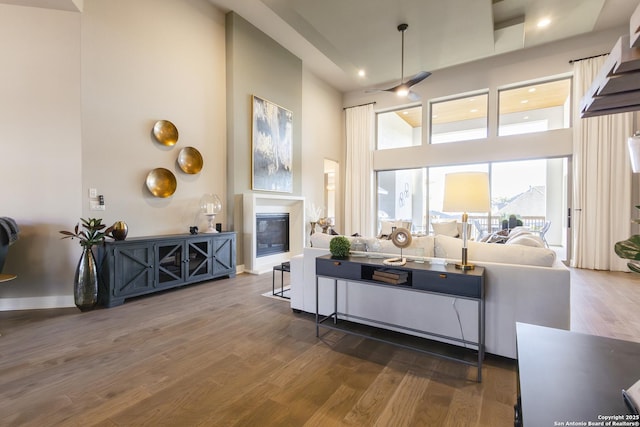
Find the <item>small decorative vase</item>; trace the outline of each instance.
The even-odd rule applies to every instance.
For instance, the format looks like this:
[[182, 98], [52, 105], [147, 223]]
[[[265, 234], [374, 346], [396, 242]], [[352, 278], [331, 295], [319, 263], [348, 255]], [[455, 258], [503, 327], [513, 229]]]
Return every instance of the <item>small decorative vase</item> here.
[[118, 221], [113, 225], [113, 229], [111, 233], [115, 240], [125, 240], [128, 232], [128, 228], [127, 224], [123, 221]]
[[82, 312], [91, 310], [96, 306], [98, 295], [98, 274], [96, 260], [90, 247], [83, 247], [83, 251], [77, 267], [74, 282], [74, 296], [75, 304]]

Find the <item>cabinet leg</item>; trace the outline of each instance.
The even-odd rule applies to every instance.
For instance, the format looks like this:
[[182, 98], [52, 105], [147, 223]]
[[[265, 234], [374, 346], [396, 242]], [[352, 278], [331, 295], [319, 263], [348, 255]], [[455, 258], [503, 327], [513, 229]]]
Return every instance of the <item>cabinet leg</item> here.
[[107, 308], [109, 308], [121, 305], [124, 303], [124, 298], [120, 299], [111, 299], [108, 301], [104, 303], [104, 307]]

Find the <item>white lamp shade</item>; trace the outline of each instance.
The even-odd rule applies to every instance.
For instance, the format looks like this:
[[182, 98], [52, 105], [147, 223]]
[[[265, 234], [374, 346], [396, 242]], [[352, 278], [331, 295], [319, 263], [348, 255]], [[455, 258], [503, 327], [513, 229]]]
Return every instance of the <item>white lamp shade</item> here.
[[444, 194], [443, 211], [448, 212], [472, 212], [481, 213], [490, 211], [490, 193], [488, 172], [461, 172], [459, 173], [451, 173], [445, 175], [445, 187]]
[[628, 138], [628, 147], [631, 163], [633, 173], [637, 173], [640, 172], [640, 136], [635, 136]]

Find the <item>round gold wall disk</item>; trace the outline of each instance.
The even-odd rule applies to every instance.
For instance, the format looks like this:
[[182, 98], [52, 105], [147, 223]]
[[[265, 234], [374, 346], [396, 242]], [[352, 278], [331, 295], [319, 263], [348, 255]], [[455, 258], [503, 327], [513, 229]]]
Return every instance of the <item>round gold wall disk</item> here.
[[166, 168], [155, 168], [147, 175], [146, 182], [147, 187], [152, 194], [156, 197], [165, 198], [173, 195], [177, 187], [177, 182], [174, 174]]
[[196, 148], [192, 147], [185, 147], [180, 150], [177, 161], [180, 167], [185, 173], [190, 174], [195, 174], [199, 173], [202, 169], [203, 165], [203, 159], [201, 154]]
[[154, 136], [159, 143], [166, 146], [172, 146], [176, 144], [179, 136], [178, 131], [175, 125], [171, 122], [167, 120], [160, 120], [155, 123], [153, 128], [153, 132]]

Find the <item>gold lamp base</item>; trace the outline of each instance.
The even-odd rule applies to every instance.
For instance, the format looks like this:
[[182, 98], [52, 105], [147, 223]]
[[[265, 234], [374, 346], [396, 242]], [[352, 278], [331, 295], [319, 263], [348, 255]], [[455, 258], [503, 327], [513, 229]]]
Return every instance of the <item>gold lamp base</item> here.
[[[467, 262], [468, 258], [467, 257], [467, 248], [463, 246], [462, 250], [462, 254], [461, 263], [456, 263], [455, 266], [458, 269], [465, 270], [473, 270], [476, 266]], [[466, 229], [466, 221], [464, 225]]]

